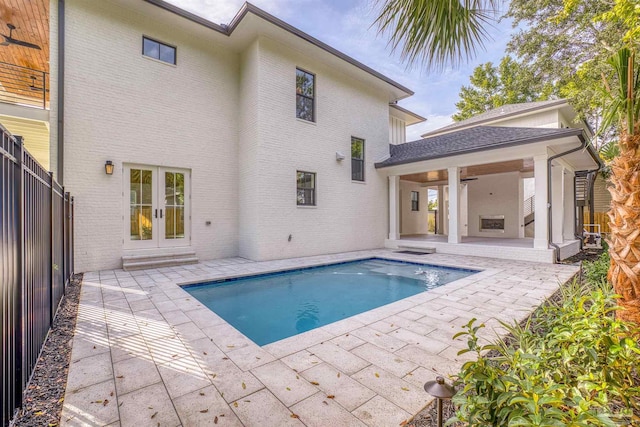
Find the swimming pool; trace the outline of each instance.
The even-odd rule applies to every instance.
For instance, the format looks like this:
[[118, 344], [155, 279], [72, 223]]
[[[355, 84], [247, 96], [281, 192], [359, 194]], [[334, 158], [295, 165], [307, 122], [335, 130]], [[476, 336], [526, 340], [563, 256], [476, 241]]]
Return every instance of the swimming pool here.
[[257, 344], [264, 345], [376, 308], [465, 277], [479, 271], [371, 258], [363, 260], [261, 275], [183, 286], [186, 291]]

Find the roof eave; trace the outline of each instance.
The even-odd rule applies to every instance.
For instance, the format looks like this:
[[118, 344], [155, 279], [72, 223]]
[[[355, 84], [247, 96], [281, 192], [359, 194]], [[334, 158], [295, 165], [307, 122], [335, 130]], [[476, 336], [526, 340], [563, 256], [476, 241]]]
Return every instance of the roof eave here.
[[376, 169], [380, 169], [388, 167], [420, 162], [422, 161], [433, 160], [486, 151], [494, 150], [533, 143], [573, 136], [582, 137], [582, 129], [575, 129], [571, 128], [564, 132], [553, 135], [547, 135], [534, 137], [524, 138], [498, 145], [492, 145], [465, 150], [448, 153], [432, 156], [425, 156], [413, 159], [407, 159], [385, 164], [385, 161], [376, 163], [374, 165]]
[[343, 53], [323, 42], [300, 30], [246, 1], [228, 25], [222, 25], [214, 23], [193, 13], [189, 12], [163, 0], [143, 0], [186, 19], [228, 36], [230, 36], [239, 25], [247, 14], [251, 13], [260, 18], [308, 42], [329, 53], [401, 91], [404, 94], [397, 99], [403, 99], [414, 94], [412, 90], [389, 78], [351, 57]]

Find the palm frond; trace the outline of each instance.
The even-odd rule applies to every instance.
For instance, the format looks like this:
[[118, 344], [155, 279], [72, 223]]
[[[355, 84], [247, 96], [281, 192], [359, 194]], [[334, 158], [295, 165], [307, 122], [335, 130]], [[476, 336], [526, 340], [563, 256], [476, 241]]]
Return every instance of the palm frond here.
[[393, 51], [400, 51], [401, 59], [410, 66], [419, 63], [429, 69], [440, 69], [447, 65], [457, 66], [460, 62], [474, 57], [477, 49], [482, 47], [488, 38], [487, 28], [491, 23], [496, 22], [499, 0], [378, 0], [378, 3], [383, 3], [380, 13], [374, 24], [378, 26], [379, 33], [390, 33], [390, 45]]
[[625, 128], [628, 134], [633, 135], [636, 123], [640, 118], [640, 96], [637, 95], [640, 90], [640, 71], [637, 66], [634, 52], [625, 47], [616, 52], [608, 61], [615, 73], [617, 82], [613, 90], [609, 91], [610, 104], [604, 111], [601, 129], [605, 129], [619, 121], [622, 128]]

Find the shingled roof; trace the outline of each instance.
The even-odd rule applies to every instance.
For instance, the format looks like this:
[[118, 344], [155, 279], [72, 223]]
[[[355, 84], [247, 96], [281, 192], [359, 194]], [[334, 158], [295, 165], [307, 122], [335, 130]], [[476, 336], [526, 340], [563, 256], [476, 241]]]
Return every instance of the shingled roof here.
[[554, 106], [567, 104], [567, 99], [558, 99], [556, 100], [551, 100], [512, 104], [507, 104], [469, 118], [426, 133], [420, 136], [426, 137], [452, 131], [452, 130], [465, 128], [471, 125], [478, 125], [482, 123], [489, 122], [507, 117], [514, 116]]
[[440, 158], [469, 153], [556, 139], [573, 136], [582, 136], [583, 129], [567, 128], [558, 129], [554, 128], [533, 128], [486, 126], [478, 126], [471, 128], [397, 145], [390, 145], [390, 157], [383, 161], [375, 164], [376, 169], [390, 166]]

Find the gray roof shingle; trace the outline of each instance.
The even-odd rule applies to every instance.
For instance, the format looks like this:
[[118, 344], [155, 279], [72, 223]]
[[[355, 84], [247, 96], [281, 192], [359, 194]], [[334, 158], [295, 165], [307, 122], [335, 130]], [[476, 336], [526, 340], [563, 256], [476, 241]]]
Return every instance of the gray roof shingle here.
[[578, 136], [582, 134], [582, 129], [570, 128], [532, 128], [485, 126], [475, 127], [406, 143], [397, 145], [390, 145], [390, 157], [381, 162], [375, 164], [376, 169], [396, 165], [446, 157], [468, 153], [488, 150], [503, 147], [518, 145], [571, 136]]

